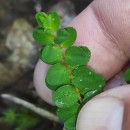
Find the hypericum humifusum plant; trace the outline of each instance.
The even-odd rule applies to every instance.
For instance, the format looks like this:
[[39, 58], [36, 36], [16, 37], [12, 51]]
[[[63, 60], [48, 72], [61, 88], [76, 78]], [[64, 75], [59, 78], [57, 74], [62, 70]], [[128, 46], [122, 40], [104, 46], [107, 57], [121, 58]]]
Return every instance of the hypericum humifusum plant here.
[[81, 108], [86, 102], [99, 93], [103, 91], [103, 88], [105, 84], [105, 81], [102, 75], [96, 73], [91, 69], [87, 67], [87, 63], [88, 63], [91, 55], [90, 51], [87, 47], [83, 46], [73, 46], [73, 45], [76, 40], [77, 35], [76, 30], [72, 27], [59, 28], [60, 24], [60, 19], [57, 13], [55, 12], [51, 12], [47, 14], [43, 12], [38, 12], [35, 17], [37, 21], [38, 25], [38, 26], [33, 32], [33, 36], [35, 40], [39, 43], [44, 46], [40, 51], [39, 54], [40, 59], [45, 63], [51, 65], [51, 66], [46, 74], [45, 82], [46, 82], [47, 87], [54, 91], [54, 94], [52, 98], [54, 104], [58, 107], [57, 112], [57, 116], [58, 116], [60, 120], [64, 122], [64, 126], [66, 130], [75, 130], [77, 116]]

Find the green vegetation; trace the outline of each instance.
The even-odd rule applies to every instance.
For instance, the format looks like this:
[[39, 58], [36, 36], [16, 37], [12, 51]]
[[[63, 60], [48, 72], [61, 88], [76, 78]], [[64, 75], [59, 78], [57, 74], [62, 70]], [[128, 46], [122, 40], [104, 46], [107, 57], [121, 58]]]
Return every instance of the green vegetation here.
[[45, 81], [48, 88], [55, 91], [53, 96], [52, 99], [54, 103], [58, 108], [57, 113], [58, 117], [64, 122], [65, 122], [64, 126], [66, 130], [75, 130], [76, 122], [79, 110], [80, 110], [83, 105], [84, 104], [92, 98], [99, 93], [103, 91], [103, 88], [105, 84], [105, 80], [104, 79], [101, 75], [94, 72], [94, 71], [87, 67], [87, 63], [89, 62], [91, 54], [90, 50], [87, 47], [83, 46], [72, 46], [76, 40], [77, 34], [75, 29], [71, 27], [59, 28], [60, 26], [60, 19], [57, 13], [55, 12], [51, 12], [48, 14], [43, 13], [45, 12], [40, 12], [36, 14], [36, 19], [39, 26], [33, 31], [33, 36], [36, 41], [40, 44], [44, 46], [39, 53], [39, 56], [41, 60], [47, 64], [50, 64], [51, 66], [48, 71], [46, 75]]
[[18, 110], [14, 108], [8, 108], [10, 109], [6, 109], [3, 114], [3, 118], [2, 119], [3, 123], [7, 124], [9, 126], [14, 128], [14, 130], [28, 130], [32, 128], [38, 124], [41, 120], [41, 117], [37, 116], [39, 115], [36, 115], [33, 113], [25, 109], [20, 109]]
[[124, 77], [127, 83], [130, 83], [130, 69], [129, 69], [124, 73]]

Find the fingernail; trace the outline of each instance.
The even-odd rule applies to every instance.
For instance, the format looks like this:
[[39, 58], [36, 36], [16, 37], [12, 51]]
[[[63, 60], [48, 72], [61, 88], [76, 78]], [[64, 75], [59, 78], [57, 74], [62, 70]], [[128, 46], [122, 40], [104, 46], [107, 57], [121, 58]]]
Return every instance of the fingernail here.
[[121, 103], [117, 104], [116, 104], [114, 109], [113, 107], [113, 111], [112, 116], [109, 120], [110, 120], [110, 122], [108, 126], [108, 130], [122, 130], [122, 126], [123, 118], [124, 107], [123, 104], [119, 104]]
[[101, 97], [103, 98], [98, 98], [93, 100], [89, 102], [85, 105], [84, 106], [81, 110], [78, 117], [77, 124], [77, 129], [75, 130], [87, 130], [85, 129], [92, 130], [122, 130], [122, 126], [123, 116], [124, 106], [122, 101], [116, 98], [110, 97]]

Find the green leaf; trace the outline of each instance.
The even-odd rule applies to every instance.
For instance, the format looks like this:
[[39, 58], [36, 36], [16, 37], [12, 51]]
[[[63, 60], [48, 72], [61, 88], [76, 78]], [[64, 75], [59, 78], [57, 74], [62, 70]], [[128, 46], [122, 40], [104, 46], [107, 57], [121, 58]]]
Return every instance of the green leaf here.
[[38, 14], [37, 12], [35, 17], [37, 21], [37, 23], [38, 23], [40, 27], [44, 28], [44, 22], [47, 16], [44, 12], [38, 12]]
[[91, 77], [95, 75], [95, 72], [91, 69], [87, 67], [84, 65], [83, 66], [79, 66], [74, 68], [72, 72], [73, 77], [76, 77], [74, 78], [79, 77], [83, 77], [90, 76]]
[[59, 15], [55, 12], [51, 12], [51, 14], [50, 12], [44, 22], [44, 26], [45, 28], [50, 30], [57, 31], [57, 29], [58, 29], [60, 24], [60, 20]]
[[56, 38], [55, 41], [56, 44], [60, 44], [67, 40], [68, 38], [68, 33], [66, 29], [65, 28], [61, 28], [58, 33]]
[[90, 53], [89, 49], [85, 47], [72, 46], [68, 48], [65, 53], [65, 62], [70, 65], [72, 66], [76, 66], [85, 65], [87, 64], [90, 58]]
[[78, 114], [79, 108], [79, 104], [76, 104], [68, 108], [58, 108], [57, 112], [57, 116], [58, 116], [60, 120], [64, 122], [72, 116]]
[[82, 104], [84, 104], [90, 100], [91, 99], [98, 94], [102, 92], [101, 90], [92, 90], [94, 91], [90, 91], [86, 93], [83, 99]]
[[[90, 77], [88, 78], [92, 77], [91, 78], [95, 77], [95, 73], [96, 74], [93, 70], [89, 68], [84, 65], [83, 66], [79, 66], [74, 68], [72, 72], [73, 77], [72, 75], [72, 77], [75, 79], [79, 78], [82, 79], [82, 77]], [[80, 86], [80, 90], [79, 90], [82, 95], [83, 93], [83, 95], [87, 92], [91, 90], [89, 89], [91, 88], [87, 87], [83, 88], [85, 87], [81, 88]], [[85, 84], [85, 86], [86, 86], [86, 85]]]
[[54, 103], [57, 107], [63, 108], [67, 108], [72, 106], [78, 102], [80, 95], [79, 94], [72, 85], [66, 85], [64, 86], [63, 86], [56, 90], [52, 98]]
[[33, 33], [33, 37], [36, 41], [42, 45], [46, 45], [51, 44], [54, 40], [54, 35], [52, 34], [53, 33], [47, 30], [45, 30], [41, 28], [37, 28], [35, 29], [34, 29]]
[[124, 77], [127, 82], [130, 83], [130, 69], [129, 69], [124, 73]]
[[55, 90], [59, 87], [63, 85], [70, 84], [70, 79], [71, 71], [64, 65], [59, 63], [57, 64], [56, 64], [52, 66], [51, 66], [46, 75], [46, 79], [45, 80], [48, 87], [49, 88], [53, 90]]
[[61, 62], [62, 62], [62, 49], [58, 47], [58, 46], [54, 44], [49, 44], [51, 45], [48, 45], [44, 48], [41, 50], [39, 55], [41, 60], [46, 63], [49, 64], [55, 64]]
[[65, 28], [60, 29], [56, 38], [55, 41], [56, 44], [61, 44], [61, 47], [66, 48], [72, 46], [72, 43], [73, 45], [76, 40], [77, 34], [75, 29], [71, 27], [67, 27]]
[[76, 127], [77, 115], [75, 115], [73, 116], [66, 121], [64, 125], [65, 129], [68, 130], [76, 130]]
[[98, 75], [92, 78], [93, 77], [78, 77], [73, 79], [72, 82], [76, 87], [82, 90], [83, 89], [87, 89], [85, 90], [90, 91], [96, 89], [102, 90], [105, 84], [104, 78], [102, 76]]
[[86, 91], [85, 92], [97, 89], [100, 90], [102, 90], [105, 84], [105, 79], [99, 74], [94, 73], [94, 71], [93, 71], [88, 68], [84, 66], [80, 66], [80, 67], [75, 68], [72, 73], [73, 75], [72, 83], [78, 88], [82, 91]]

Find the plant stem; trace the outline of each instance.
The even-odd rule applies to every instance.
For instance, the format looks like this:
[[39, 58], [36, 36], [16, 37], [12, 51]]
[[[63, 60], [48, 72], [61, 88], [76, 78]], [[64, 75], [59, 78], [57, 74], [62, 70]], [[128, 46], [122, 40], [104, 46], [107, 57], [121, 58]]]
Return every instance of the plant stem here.
[[[80, 94], [79, 100], [80, 104], [82, 102], [82, 98]], [[76, 87], [75, 87], [77, 92], [80, 93], [78, 88]]]

